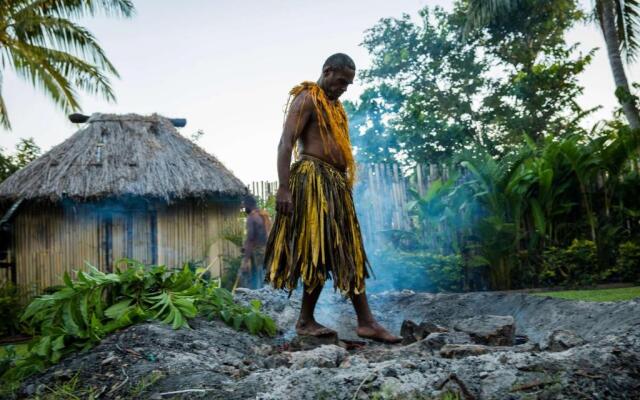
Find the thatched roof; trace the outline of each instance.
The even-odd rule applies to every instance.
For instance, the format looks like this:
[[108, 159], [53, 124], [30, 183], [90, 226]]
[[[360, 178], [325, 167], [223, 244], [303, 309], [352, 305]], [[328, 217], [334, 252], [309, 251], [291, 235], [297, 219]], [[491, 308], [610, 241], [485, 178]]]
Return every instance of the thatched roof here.
[[109, 197], [138, 196], [157, 198], [169, 201], [185, 198], [220, 197], [237, 197], [246, 194], [245, 185], [228, 170], [222, 163], [189, 140], [180, 135], [168, 119], [158, 115], [144, 116], [132, 114], [125, 115], [93, 114], [84, 128], [5, 180], [0, 186], [0, 200], [11, 201], [19, 199], [59, 201], [63, 199], [90, 200]]

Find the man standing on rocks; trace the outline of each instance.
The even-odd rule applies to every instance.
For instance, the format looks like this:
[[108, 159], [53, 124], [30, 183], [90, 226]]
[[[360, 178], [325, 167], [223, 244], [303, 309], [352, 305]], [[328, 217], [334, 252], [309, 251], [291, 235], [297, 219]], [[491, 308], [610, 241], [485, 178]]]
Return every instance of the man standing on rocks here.
[[[314, 309], [326, 279], [333, 279], [333, 287], [352, 300], [358, 319], [357, 334], [361, 337], [397, 344], [400, 340], [375, 321], [368, 304], [365, 289], [365, 280], [368, 276], [369, 265], [365, 252], [352, 198], [352, 188], [355, 177], [355, 165], [349, 137], [347, 117], [339, 98], [353, 81], [355, 74], [355, 64], [349, 56], [340, 53], [330, 56], [324, 63], [321, 76], [317, 82], [304, 82], [292, 89], [282, 135], [278, 147], [278, 167], [279, 185], [276, 197], [276, 218], [266, 246], [265, 265], [267, 272], [266, 280], [275, 287], [292, 291], [297, 287], [298, 280], [302, 279], [304, 290], [300, 315], [295, 328], [299, 335], [323, 336], [337, 333], [314, 320]], [[292, 150], [296, 153], [296, 161], [290, 166]]]

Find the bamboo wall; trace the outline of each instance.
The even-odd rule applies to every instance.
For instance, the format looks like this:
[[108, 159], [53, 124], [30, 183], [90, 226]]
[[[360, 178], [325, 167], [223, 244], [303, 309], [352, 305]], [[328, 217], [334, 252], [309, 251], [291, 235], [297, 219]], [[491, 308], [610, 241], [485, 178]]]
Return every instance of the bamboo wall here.
[[65, 213], [62, 207], [58, 206], [28, 205], [24, 204], [16, 215], [13, 227], [13, 243], [16, 268], [16, 283], [22, 288], [27, 290], [31, 293], [36, 293], [48, 286], [60, 284], [63, 273], [75, 269], [84, 269], [85, 262], [98, 265], [102, 254], [99, 244], [99, 228], [98, 219], [87, 206], [79, 206]]
[[238, 248], [222, 238], [224, 230], [240, 223], [238, 218], [239, 204], [201, 204], [194, 202], [176, 204], [158, 209], [158, 263], [168, 265], [179, 265], [188, 261], [202, 261], [209, 265], [213, 277], [221, 276], [223, 271], [222, 255], [236, 256], [240, 254]]
[[5, 283], [6, 282], [11, 282], [12, 280], [12, 272], [10, 268], [0, 268], [0, 285]]
[[239, 224], [238, 216], [239, 204], [198, 203], [194, 201], [185, 201], [172, 205], [155, 205], [146, 209], [119, 207], [114, 209], [112, 203], [106, 206], [94, 204], [52, 205], [48, 206], [24, 204], [19, 210], [13, 223], [13, 252], [16, 264], [17, 284], [31, 294], [39, 293], [46, 287], [61, 284], [64, 272], [85, 269], [85, 264], [89, 263], [104, 271], [113, 271], [113, 263], [123, 258], [132, 258], [147, 264], [156, 263], [176, 267], [188, 261], [201, 261], [208, 265], [214, 278], [222, 273], [221, 255], [238, 255], [239, 250], [233, 245], [220, 238], [224, 228]]

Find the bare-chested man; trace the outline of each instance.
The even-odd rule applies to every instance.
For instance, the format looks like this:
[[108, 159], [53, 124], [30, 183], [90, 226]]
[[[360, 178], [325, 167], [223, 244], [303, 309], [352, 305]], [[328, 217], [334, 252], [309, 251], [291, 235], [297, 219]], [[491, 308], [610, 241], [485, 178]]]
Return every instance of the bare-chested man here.
[[[321, 76], [316, 83], [304, 82], [291, 90], [292, 99], [289, 107], [278, 149], [278, 165], [279, 187], [276, 197], [276, 219], [266, 246], [265, 265], [267, 269], [266, 279], [275, 287], [292, 291], [300, 278], [304, 286], [302, 305], [296, 328], [297, 334], [317, 336], [332, 335], [336, 333], [314, 320], [314, 309], [326, 279], [333, 279], [335, 288], [351, 299], [357, 314], [357, 334], [361, 337], [397, 344], [400, 340], [375, 321], [368, 304], [365, 289], [365, 279], [369, 276], [368, 263], [352, 198], [352, 187], [355, 175], [355, 167], [349, 138], [347, 118], [339, 98], [353, 81], [355, 74], [355, 63], [347, 55], [339, 53], [328, 58], [323, 66]], [[294, 148], [299, 157], [291, 166], [291, 155]]]

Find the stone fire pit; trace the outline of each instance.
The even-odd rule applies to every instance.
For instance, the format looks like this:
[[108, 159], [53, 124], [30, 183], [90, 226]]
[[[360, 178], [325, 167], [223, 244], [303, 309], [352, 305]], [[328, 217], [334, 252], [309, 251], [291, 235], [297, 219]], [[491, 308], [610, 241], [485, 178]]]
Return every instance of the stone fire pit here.
[[152, 398], [263, 399], [438, 399], [449, 391], [463, 399], [640, 399], [640, 300], [611, 303], [579, 302], [515, 293], [430, 294], [426, 293], [396, 292], [369, 296], [376, 318], [397, 334], [403, 331], [404, 345], [383, 345], [362, 340], [355, 335], [355, 316], [350, 304], [332, 293], [322, 294], [317, 315], [319, 321], [339, 331], [339, 340], [318, 341], [296, 338], [292, 330], [299, 307], [299, 295], [294, 294], [289, 301], [285, 294], [265, 288], [257, 291], [239, 291], [240, 299], [260, 298], [266, 312], [273, 316], [282, 332], [277, 338], [262, 338], [235, 331], [218, 321], [196, 320], [191, 324], [195, 329], [174, 331], [168, 326], [152, 323], [135, 326], [110, 336], [90, 352], [69, 357], [39, 376], [30, 378], [22, 387], [23, 396], [32, 395], [78, 374], [82, 386], [94, 388], [101, 398]]

